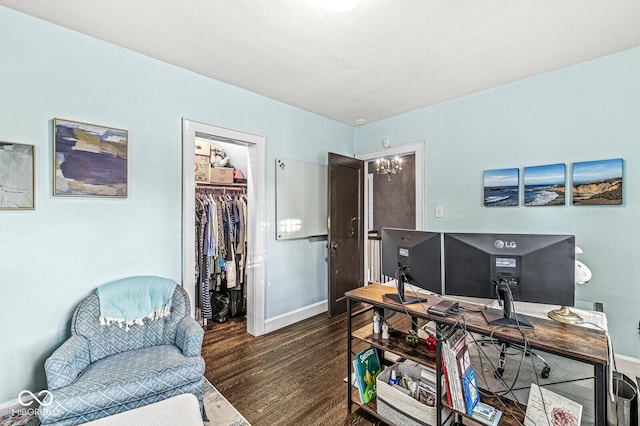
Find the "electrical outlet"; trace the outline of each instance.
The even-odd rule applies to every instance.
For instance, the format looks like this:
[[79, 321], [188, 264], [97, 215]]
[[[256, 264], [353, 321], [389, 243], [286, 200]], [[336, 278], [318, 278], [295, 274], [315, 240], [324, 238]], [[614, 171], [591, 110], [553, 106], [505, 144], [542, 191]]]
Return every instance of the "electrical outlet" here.
[[444, 207], [442, 206], [436, 206], [435, 209], [435, 217], [438, 218], [443, 218], [444, 216]]

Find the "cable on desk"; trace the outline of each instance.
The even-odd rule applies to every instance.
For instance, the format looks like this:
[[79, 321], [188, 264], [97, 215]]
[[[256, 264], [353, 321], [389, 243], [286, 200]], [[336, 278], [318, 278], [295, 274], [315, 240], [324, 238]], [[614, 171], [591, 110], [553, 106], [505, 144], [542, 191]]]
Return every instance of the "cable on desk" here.
[[588, 324], [596, 327], [604, 332], [607, 340], [607, 345], [608, 357], [613, 361], [608, 363], [608, 392], [611, 402], [616, 403], [614, 390], [613, 387], [613, 372], [619, 373], [617, 370], [617, 368], [614, 349], [612, 340], [608, 330], [601, 326], [592, 322], [582, 321], [577, 324]]
[[[403, 309], [405, 314], [409, 317], [411, 321], [412, 327], [419, 328], [418, 324], [413, 318], [415, 317], [408, 310], [404, 304], [402, 304]], [[428, 330], [433, 332], [435, 339], [442, 339], [443, 337], [439, 330], [430, 328], [425, 325], [421, 328], [426, 332]], [[419, 305], [422, 309], [426, 315], [431, 316], [428, 312], [428, 306], [421, 300], [418, 302], [414, 303], [414, 305]], [[395, 275], [396, 285], [396, 290], [398, 286], [398, 277], [399, 273], [402, 274], [402, 278], [406, 280], [406, 276], [403, 270], [398, 268]], [[405, 287], [404, 292], [411, 291], [416, 298], [419, 299], [425, 295], [419, 293], [413, 289], [409, 289]]]
[[[500, 381], [505, 388], [505, 390], [501, 392], [485, 392], [479, 389], [482, 395], [494, 397], [501, 405], [502, 410], [509, 415], [520, 424], [522, 424], [515, 415], [512, 409], [503, 402], [502, 398], [510, 393], [517, 402], [517, 399], [513, 393], [513, 389], [515, 386], [524, 357], [524, 352], [516, 376], [510, 385], [500, 376], [495, 378]], [[485, 384], [489, 383], [485, 375], [485, 371], [483, 361], [484, 356], [484, 361], [488, 362], [491, 370], [496, 372], [496, 368], [487, 353], [483, 350], [479, 342], [475, 338], [474, 334], [470, 334], [471, 338], [470, 344], [474, 344], [479, 356], [480, 366], [480, 373]], [[519, 411], [524, 414], [520, 408], [518, 407]], [[494, 340], [492, 335], [490, 340]]]
[[[517, 319], [517, 315], [515, 315], [516, 321], [515, 327], [510, 327], [519, 331], [522, 341], [522, 352], [516, 373], [510, 385], [509, 386], [501, 375], [496, 374], [495, 378], [502, 382], [505, 390], [498, 392], [480, 392], [486, 396], [491, 396], [497, 399], [504, 411], [520, 424], [522, 424], [515, 415], [513, 410], [505, 404], [502, 398], [510, 394], [516, 402], [520, 402], [513, 392], [523, 367], [525, 356], [531, 349], [527, 336], [524, 333]], [[485, 384], [489, 383], [486, 377], [483, 362], [486, 361], [494, 372], [497, 370], [490, 358], [482, 348], [475, 336], [471, 334], [471, 343], [474, 344], [479, 356], [480, 366], [480, 372]], [[494, 338], [494, 334], [503, 327], [496, 327], [489, 336], [490, 343], [495, 344], [499, 339]], [[537, 369], [532, 356], [531, 360], [536, 382], [540, 386]], [[550, 426], [546, 404], [542, 395], [541, 396], [542, 402], [547, 422]], [[518, 411], [526, 417], [526, 413], [517, 404], [516, 406]], [[510, 353], [504, 350], [504, 356], [515, 355], [515, 353]], [[512, 313], [517, 314], [514, 306], [512, 306]], [[513, 295], [509, 293], [509, 298], [513, 300]], [[511, 292], [511, 290], [507, 285], [507, 291]], [[501, 344], [500, 350], [502, 354], [503, 349]]]
[[[514, 380], [514, 385], [521, 371], [522, 366], [524, 358], [528, 350], [531, 351], [529, 342], [527, 337], [522, 330], [518, 321], [518, 317], [515, 305], [515, 303], [512, 303], [511, 310], [513, 311], [516, 322], [516, 328], [519, 332], [524, 343], [523, 350], [523, 357], [521, 362], [518, 368], [518, 371]], [[541, 400], [548, 426], [552, 426], [549, 414], [547, 411], [547, 405], [544, 399], [538, 376], [538, 372], [534, 360], [533, 356], [530, 358], [536, 382], [540, 395]], [[507, 290], [509, 293], [509, 300], [513, 301], [513, 295], [510, 286], [507, 285]], [[527, 418], [526, 411], [525, 414], [525, 418]], [[497, 287], [496, 288], [496, 292], [498, 292]]]

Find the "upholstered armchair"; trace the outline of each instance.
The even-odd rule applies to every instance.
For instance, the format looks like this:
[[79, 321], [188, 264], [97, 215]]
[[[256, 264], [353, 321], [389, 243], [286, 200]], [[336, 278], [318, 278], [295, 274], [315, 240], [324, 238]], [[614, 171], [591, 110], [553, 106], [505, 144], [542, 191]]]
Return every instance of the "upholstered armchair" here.
[[[156, 402], [182, 393], [192, 393], [197, 397], [203, 415], [203, 377], [205, 366], [201, 353], [204, 330], [189, 316], [190, 308], [188, 296], [182, 287], [165, 278], [144, 276], [127, 278], [105, 284], [81, 302], [74, 312], [71, 324], [71, 336], [44, 362], [48, 388], [51, 393], [37, 412], [43, 425], [75, 425]], [[140, 312], [146, 312], [142, 318], [136, 317]]]

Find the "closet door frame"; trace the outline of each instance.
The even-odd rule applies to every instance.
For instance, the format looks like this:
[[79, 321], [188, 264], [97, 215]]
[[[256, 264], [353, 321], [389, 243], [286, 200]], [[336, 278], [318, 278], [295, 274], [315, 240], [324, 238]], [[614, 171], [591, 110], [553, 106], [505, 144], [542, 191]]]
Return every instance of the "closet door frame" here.
[[265, 334], [265, 260], [266, 250], [265, 203], [265, 137], [235, 130], [220, 127], [183, 118], [183, 186], [182, 209], [183, 214], [182, 235], [182, 283], [191, 300], [191, 315], [195, 318], [195, 264], [196, 260], [195, 245], [196, 232], [195, 227], [195, 138], [198, 133], [220, 138], [227, 143], [233, 143], [247, 147], [249, 159], [246, 177], [247, 181], [248, 213], [247, 223], [248, 247], [246, 272], [247, 278], [247, 332], [255, 337]]

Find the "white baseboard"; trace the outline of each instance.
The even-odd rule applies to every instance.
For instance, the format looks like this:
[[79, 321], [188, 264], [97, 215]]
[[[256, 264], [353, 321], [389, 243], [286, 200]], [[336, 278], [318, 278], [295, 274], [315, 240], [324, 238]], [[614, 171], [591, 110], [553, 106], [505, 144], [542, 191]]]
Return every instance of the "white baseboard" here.
[[28, 403], [29, 401], [33, 401], [33, 403], [27, 407], [26, 407], [19, 402], [18, 398], [2, 403], [0, 403], [0, 416], [4, 416], [4, 415], [17, 412], [26, 408], [35, 408], [39, 405], [33, 398], [29, 398], [25, 397], [23, 400], [24, 403]]
[[284, 314], [265, 320], [265, 334], [287, 326], [303, 320], [319, 314], [328, 311], [328, 299], [311, 305], [306, 306]]

